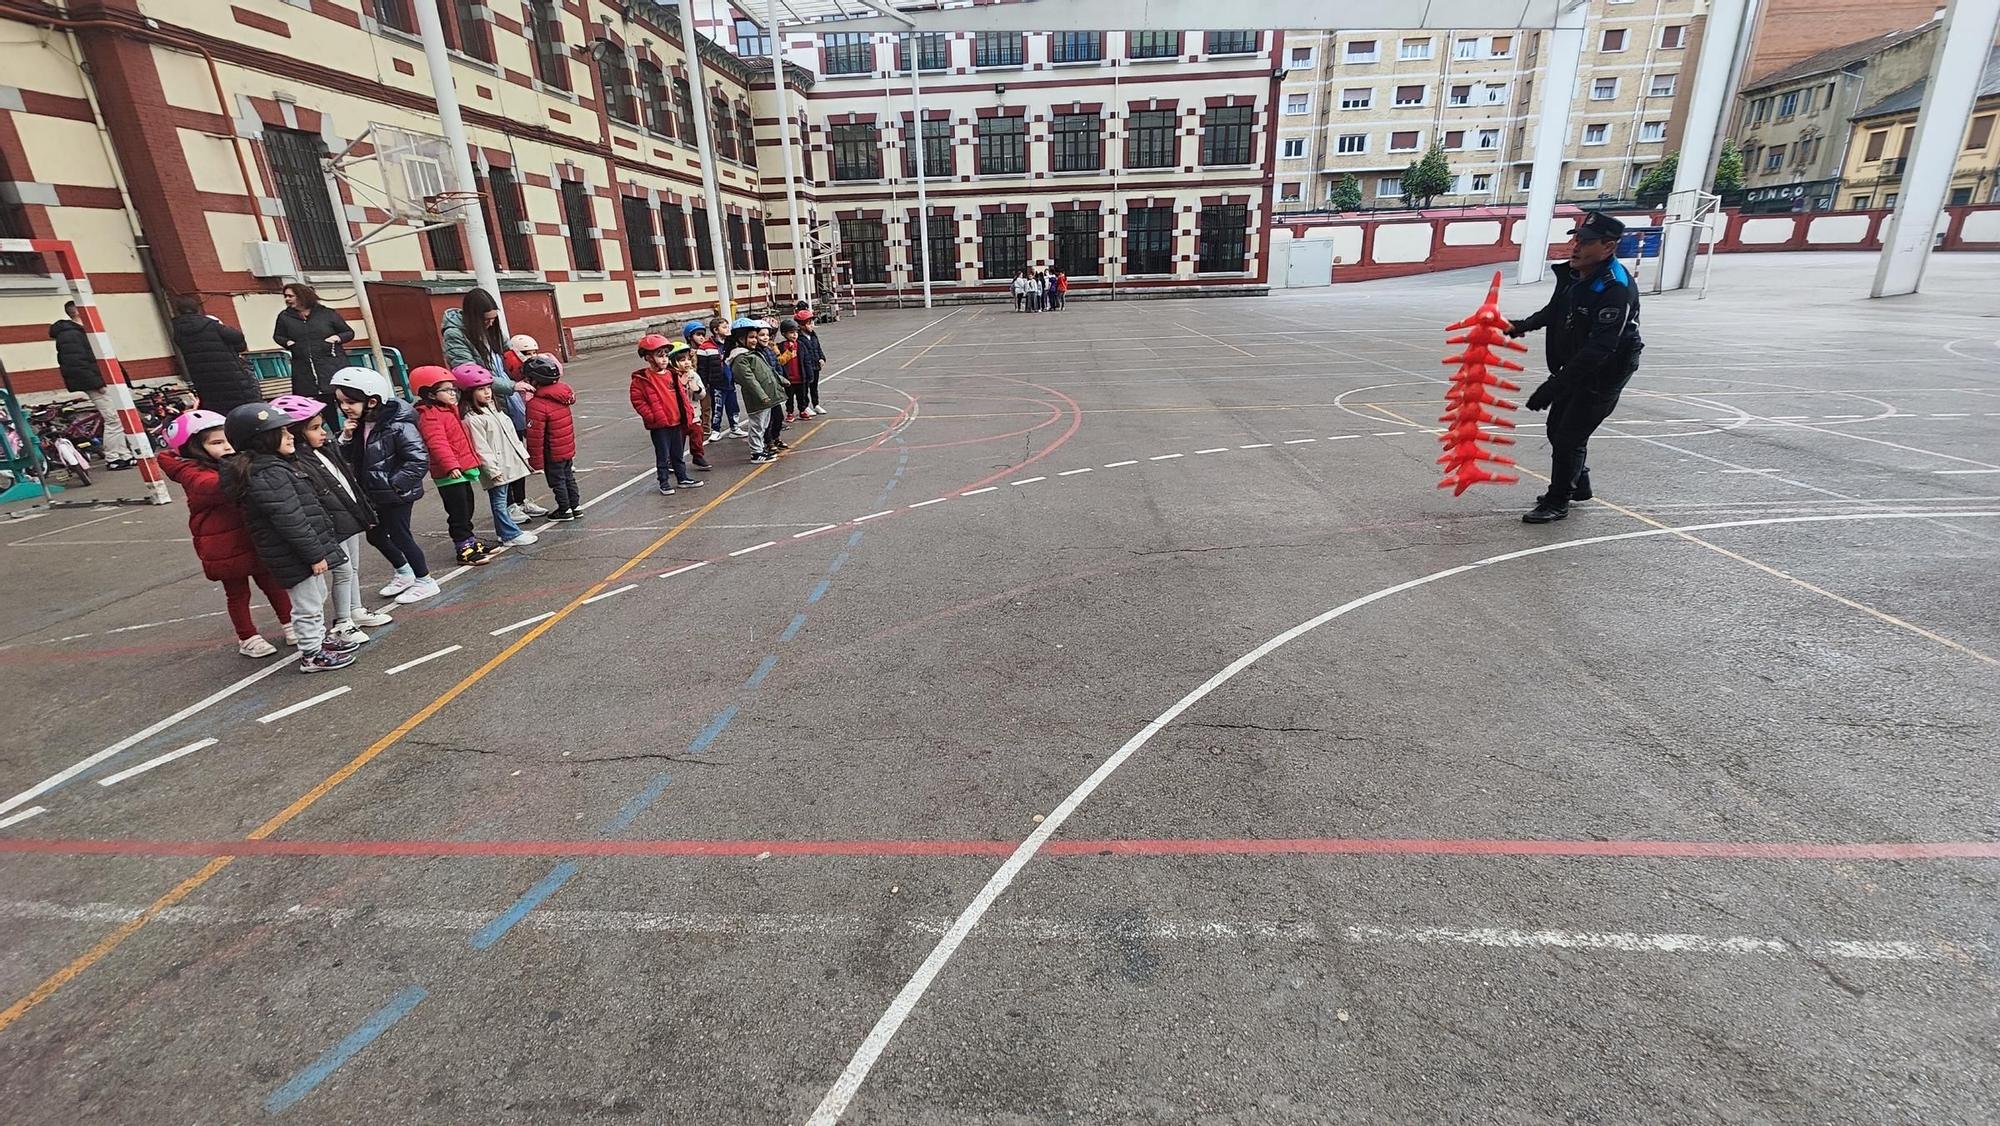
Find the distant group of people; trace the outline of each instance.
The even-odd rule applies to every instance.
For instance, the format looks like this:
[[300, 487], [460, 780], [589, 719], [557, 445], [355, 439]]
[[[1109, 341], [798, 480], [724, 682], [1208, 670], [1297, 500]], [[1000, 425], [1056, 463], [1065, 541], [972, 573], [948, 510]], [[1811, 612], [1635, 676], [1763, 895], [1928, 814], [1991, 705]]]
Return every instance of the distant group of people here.
[[1059, 311], [1065, 304], [1069, 281], [1067, 275], [1058, 267], [1030, 270], [1024, 266], [1013, 281], [1012, 290], [1017, 312]]

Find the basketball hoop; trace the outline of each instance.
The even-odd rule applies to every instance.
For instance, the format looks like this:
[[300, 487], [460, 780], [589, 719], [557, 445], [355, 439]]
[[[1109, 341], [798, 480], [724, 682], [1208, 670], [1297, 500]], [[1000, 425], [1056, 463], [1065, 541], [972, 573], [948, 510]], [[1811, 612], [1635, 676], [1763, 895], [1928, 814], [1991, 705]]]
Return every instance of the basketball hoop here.
[[479, 193], [471, 191], [449, 191], [424, 196], [421, 216], [428, 222], [449, 222], [458, 221], [466, 208], [480, 199]]

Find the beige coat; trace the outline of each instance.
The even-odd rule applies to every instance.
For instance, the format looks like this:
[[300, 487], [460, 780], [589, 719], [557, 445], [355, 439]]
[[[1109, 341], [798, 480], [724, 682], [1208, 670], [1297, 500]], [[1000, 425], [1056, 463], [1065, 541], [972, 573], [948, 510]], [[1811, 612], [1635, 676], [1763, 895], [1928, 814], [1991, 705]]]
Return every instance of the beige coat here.
[[528, 452], [507, 414], [496, 408], [466, 412], [462, 419], [480, 460], [481, 487], [488, 489], [506, 485], [530, 475]]

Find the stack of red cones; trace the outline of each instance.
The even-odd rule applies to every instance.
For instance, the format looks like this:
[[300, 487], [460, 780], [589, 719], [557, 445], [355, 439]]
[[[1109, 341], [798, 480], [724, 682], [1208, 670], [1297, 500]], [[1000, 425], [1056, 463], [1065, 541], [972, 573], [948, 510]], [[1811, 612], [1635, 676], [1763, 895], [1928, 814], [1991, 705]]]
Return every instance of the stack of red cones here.
[[1486, 428], [1514, 429], [1515, 423], [1502, 413], [1518, 409], [1516, 403], [1496, 396], [1492, 389], [1519, 392], [1519, 386], [1492, 373], [1491, 368], [1522, 372], [1522, 365], [1496, 355], [1494, 348], [1525, 353], [1526, 347], [1505, 335], [1510, 324], [1499, 314], [1498, 299], [1502, 275], [1496, 271], [1484, 303], [1472, 316], [1450, 326], [1448, 331], [1466, 330], [1463, 335], [1448, 337], [1447, 343], [1463, 345], [1463, 351], [1442, 361], [1456, 367], [1446, 392], [1447, 412], [1438, 419], [1448, 428], [1438, 437], [1445, 450], [1437, 460], [1445, 469], [1439, 488], [1452, 488], [1456, 497], [1478, 483], [1517, 484], [1518, 476], [1494, 471], [1487, 466], [1514, 466], [1512, 458], [1489, 450], [1483, 444], [1514, 445], [1513, 437]]

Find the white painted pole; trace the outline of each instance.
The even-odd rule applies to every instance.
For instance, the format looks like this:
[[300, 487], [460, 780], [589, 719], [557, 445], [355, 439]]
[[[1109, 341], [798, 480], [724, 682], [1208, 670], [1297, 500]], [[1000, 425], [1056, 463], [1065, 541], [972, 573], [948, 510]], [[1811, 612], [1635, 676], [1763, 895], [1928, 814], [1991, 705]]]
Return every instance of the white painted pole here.
[[767, 32], [770, 36], [772, 72], [777, 101], [787, 207], [794, 268], [794, 301], [812, 301], [807, 260], [808, 244], [798, 205], [796, 164], [794, 160], [791, 105], [783, 71], [783, 47], [777, 19], [778, 0], [767, 0]]
[[729, 260], [729, 248], [724, 241], [722, 211], [716, 173], [716, 156], [709, 123], [709, 114], [712, 104], [699, 57], [699, 37], [697, 32], [692, 0], [679, 0], [681, 33], [690, 81], [690, 111], [694, 117], [709, 232], [721, 311], [724, 318], [733, 320], [735, 315], [733, 284]]
[[931, 255], [926, 159], [924, 139], [924, 114], [919, 77], [921, 49], [918, 35], [910, 34], [910, 74], [912, 86], [913, 130], [911, 142], [914, 146], [919, 218], [919, 234], [923, 303], [926, 310], [933, 307]]
[[346, 207], [340, 196], [339, 183], [331, 162], [323, 162], [323, 173], [330, 204], [339, 223], [345, 260], [376, 370], [385, 377], [393, 379], [381, 342], [381, 336], [372, 313], [372, 305], [366, 290], [366, 280], [359, 262], [357, 244], [348, 234], [348, 223]]
[[1546, 70], [1544, 74], [1530, 188], [1523, 224], [1517, 278], [1519, 284], [1535, 284], [1543, 278], [1548, 260], [1548, 246], [1562, 170], [1562, 160], [1584, 43], [1585, 6], [1577, 4], [1560, 13], [1555, 28], [1546, 35]]
[[1941, 30], [1942, 40], [1932, 63], [1923, 98], [1895, 212], [1888, 222], [1871, 295], [1877, 298], [1917, 293], [1935, 240], [1938, 218], [1947, 198], [1956, 161], [1992, 43], [2000, 26], [2000, 0], [1951, 0]]
[[1664, 292], [1686, 288], [1691, 281], [1697, 234], [1693, 221], [1701, 193], [1712, 181], [1730, 119], [1730, 106], [1740, 85], [1754, 37], [1759, 0], [1712, 0], [1694, 73], [1694, 88], [1688, 92], [1688, 116], [1666, 214], [1666, 224], [1661, 251], [1661, 287]]
[[[441, 130], [451, 155], [454, 175], [463, 191], [475, 192], [477, 182], [453, 80], [451, 63], [437, 4], [417, 1], [414, 5], [435, 97]], [[477, 284], [491, 294], [500, 307], [501, 331], [505, 334], [506, 315], [481, 199], [475, 193], [459, 213]], [[371, 325], [370, 339], [373, 346], [377, 336]], [[386, 366], [380, 370], [387, 376]]]

